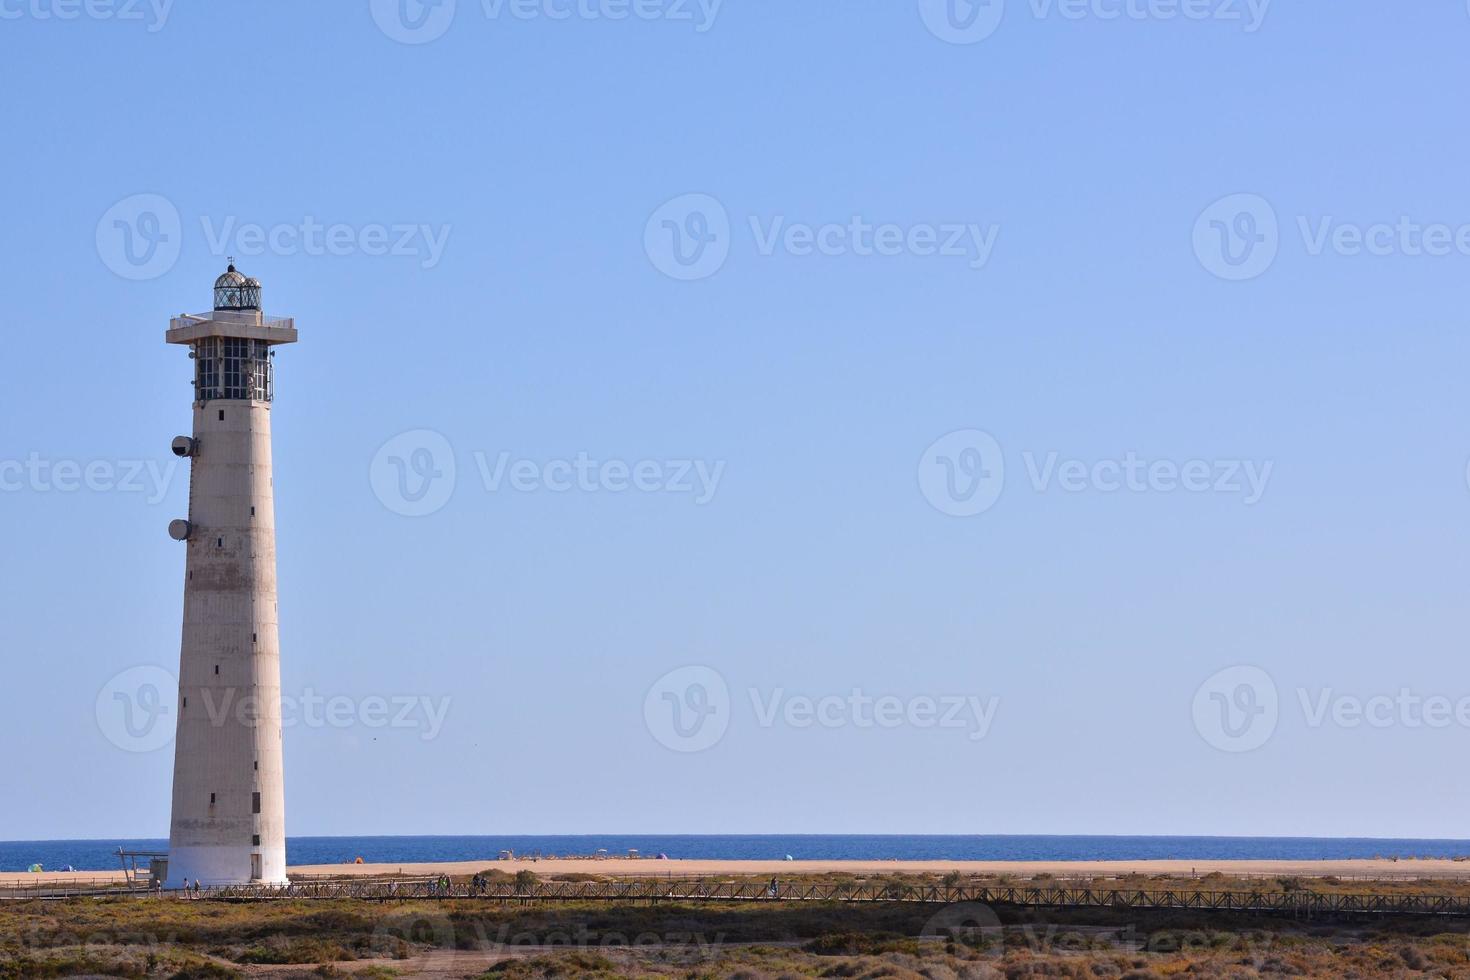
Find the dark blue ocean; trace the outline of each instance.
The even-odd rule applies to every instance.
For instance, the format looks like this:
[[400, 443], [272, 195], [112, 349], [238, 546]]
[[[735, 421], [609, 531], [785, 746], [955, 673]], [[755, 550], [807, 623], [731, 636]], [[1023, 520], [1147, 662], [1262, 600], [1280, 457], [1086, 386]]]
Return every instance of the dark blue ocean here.
[[[817, 859], [886, 860], [1113, 860], [1340, 859], [1386, 857], [1470, 857], [1470, 841], [1422, 839], [1368, 839], [1037, 836], [864, 836], [860, 835], [730, 836], [589, 835], [585, 836], [297, 837], [288, 839], [287, 861], [292, 866], [351, 862], [360, 856], [369, 863], [494, 860], [502, 849], [521, 855], [594, 855], [601, 849], [617, 855], [636, 847], [644, 856], [702, 859]], [[0, 842], [0, 873], [24, 871], [36, 862], [51, 871], [69, 865], [81, 870], [117, 870], [116, 850], [166, 851], [165, 840], [105, 840], [91, 841]]]

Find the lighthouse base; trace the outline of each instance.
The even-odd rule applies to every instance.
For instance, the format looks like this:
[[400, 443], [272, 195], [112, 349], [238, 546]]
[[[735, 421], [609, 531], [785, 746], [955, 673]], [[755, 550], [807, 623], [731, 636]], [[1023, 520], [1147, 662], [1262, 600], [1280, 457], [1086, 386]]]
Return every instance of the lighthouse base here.
[[222, 846], [182, 846], [170, 848], [166, 885], [167, 889], [182, 889], [198, 881], [204, 888], [237, 885], [283, 886], [289, 883], [286, 874], [284, 847], [259, 849]]

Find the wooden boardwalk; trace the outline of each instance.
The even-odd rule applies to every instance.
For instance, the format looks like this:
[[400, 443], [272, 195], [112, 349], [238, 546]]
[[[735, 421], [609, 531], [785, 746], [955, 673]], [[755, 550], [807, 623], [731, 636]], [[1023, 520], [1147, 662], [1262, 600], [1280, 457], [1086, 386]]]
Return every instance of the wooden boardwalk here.
[[[832, 884], [780, 883], [699, 880], [545, 881], [521, 885], [509, 881], [477, 885], [457, 881], [446, 887], [437, 878], [362, 881], [307, 881], [284, 887], [243, 886], [205, 889], [197, 897], [202, 900], [241, 902], [349, 899], [380, 901], [460, 899], [519, 904], [550, 902], [676, 903], [810, 902], [859, 904], [906, 903], [938, 906], [971, 903], [1004, 908], [1158, 910], [1276, 914], [1307, 918], [1353, 915], [1387, 916], [1470, 917], [1470, 897], [1418, 894], [1324, 893], [1305, 890], [1286, 892], [1078, 887], [1065, 885], [1018, 887], [983, 885]], [[167, 901], [197, 900], [189, 893], [42, 887], [0, 892], [0, 899], [55, 899], [118, 896]]]

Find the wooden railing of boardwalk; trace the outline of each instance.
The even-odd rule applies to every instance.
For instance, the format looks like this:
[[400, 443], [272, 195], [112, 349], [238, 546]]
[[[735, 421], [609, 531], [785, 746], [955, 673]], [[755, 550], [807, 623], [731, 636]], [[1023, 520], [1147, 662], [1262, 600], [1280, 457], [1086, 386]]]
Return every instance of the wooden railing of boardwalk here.
[[728, 902], [910, 903], [940, 906], [971, 902], [999, 908], [1173, 910], [1282, 914], [1303, 917], [1348, 915], [1470, 917], [1470, 897], [1422, 894], [1331, 893], [1303, 890], [1283, 892], [1054, 886], [1002, 887], [990, 885], [950, 885], [793, 883], [749, 881], [665, 880], [496, 882], [443, 884], [442, 878], [411, 878], [386, 880], [305, 880], [283, 887], [241, 886], [203, 889], [199, 892], [121, 890], [116, 887], [89, 889], [78, 884], [0, 890], [0, 899], [49, 899], [126, 896], [163, 900], [265, 901], [347, 899], [378, 901], [470, 899], [520, 904], [547, 902], [693, 903]]

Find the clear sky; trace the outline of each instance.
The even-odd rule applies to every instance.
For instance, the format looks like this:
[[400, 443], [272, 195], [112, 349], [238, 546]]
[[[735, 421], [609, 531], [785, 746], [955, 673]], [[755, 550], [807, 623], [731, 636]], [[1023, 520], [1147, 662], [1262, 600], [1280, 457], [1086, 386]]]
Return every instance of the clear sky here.
[[1467, 619], [1470, 221], [1464, 94], [1470, 87], [1470, 17], [1462, 0], [1234, 2], [879, 0], [650, 0], [420, 4], [222, 0], [170, 4], [0, 0], [1, 318], [8, 340], [0, 438], [0, 620], [6, 709], [0, 716], [0, 839], [167, 835], [171, 763], [168, 674], [177, 667], [184, 555], [166, 525], [187, 512], [187, 474], [167, 446], [190, 426], [190, 361], [162, 340], [169, 315], [205, 309], [227, 255], [263, 282], [269, 312], [296, 316], [302, 342], [279, 352], [274, 423], [284, 688], [298, 703], [286, 740], [288, 833], [1123, 833], [1469, 836]]

